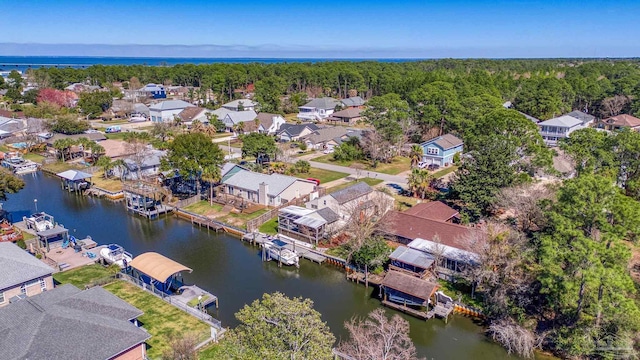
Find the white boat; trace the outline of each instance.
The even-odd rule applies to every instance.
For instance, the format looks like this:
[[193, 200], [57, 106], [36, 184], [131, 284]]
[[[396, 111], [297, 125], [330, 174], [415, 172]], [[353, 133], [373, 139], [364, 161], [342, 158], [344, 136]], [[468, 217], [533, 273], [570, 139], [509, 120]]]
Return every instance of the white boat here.
[[119, 245], [115, 244], [110, 244], [100, 250], [100, 257], [110, 264], [116, 264], [123, 268], [125, 267], [125, 261], [128, 265], [132, 259], [132, 255], [124, 250], [124, 248]]
[[28, 218], [24, 217], [23, 219], [25, 222], [28, 228], [34, 229], [37, 232], [39, 232], [51, 229], [55, 226], [54, 220], [52, 216], [42, 212], [40, 213], [36, 213], [32, 215]]
[[296, 252], [283, 247], [288, 244], [280, 240], [275, 239], [264, 243], [264, 247], [267, 253], [270, 258], [280, 262], [285, 265], [293, 265], [298, 266], [299, 262], [299, 258]]
[[18, 175], [36, 172], [38, 169], [38, 165], [34, 162], [26, 162], [25, 164], [19, 165], [14, 168], [14, 173]]

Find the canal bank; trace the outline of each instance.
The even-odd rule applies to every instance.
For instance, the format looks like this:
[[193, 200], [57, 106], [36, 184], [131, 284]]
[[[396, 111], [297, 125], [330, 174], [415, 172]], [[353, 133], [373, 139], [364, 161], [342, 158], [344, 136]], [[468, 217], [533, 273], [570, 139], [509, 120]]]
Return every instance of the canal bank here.
[[[58, 222], [70, 229], [70, 234], [79, 237], [90, 235], [99, 244], [118, 243], [135, 255], [154, 250], [194, 269], [193, 274], [185, 274], [185, 280], [198, 285], [218, 296], [220, 300], [220, 308], [212, 314], [226, 326], [235, 326], [237, 322], [233, 314], [243, 306], [260, 298], [264, 292], [280, 291], [290, 296], [299, 296], [311, 298], [338, 339], [346, 337], [342, 323], [355, 315], [362, 316], [381, 305], [372, 295], [375, 290], [345, 280], [344, 272], [328, 264], [319, 265], [303, 260], [299, 269], [287, 267], [279, 268], [275, 262], [262, 262], [258, 248], [242, 242], [224, 233], [194, 227], [188, 222], [169, 215], [153, 221], [128, 215], [123, 204], [61, 192], [58, 180], [39, 173], [23, 176], [27, 186], [17, 194], [10, 195], [4, 206], [17, 219], [35, 211], [34, 199], [37, 199], [38, 210], [53, 214]], [[447, 324], [442, 321], [422, 321], [405, 315], [401, 315], [410, 322], [411, 335], [420, 356], [432, 359], [500, 359], [509, 357], [501, 347], [489, 341], [483, 334], [483, 329], [467, 318], [457, 315], [450, 318]]]

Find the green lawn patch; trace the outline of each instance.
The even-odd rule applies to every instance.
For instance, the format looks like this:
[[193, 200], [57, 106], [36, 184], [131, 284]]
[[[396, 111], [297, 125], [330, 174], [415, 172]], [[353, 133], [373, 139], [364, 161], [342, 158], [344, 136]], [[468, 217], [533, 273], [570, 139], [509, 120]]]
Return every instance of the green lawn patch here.
[[458, 168], [458, 166], [451, 166], [446, 168], [445, 168], [434, 173], [433, 174], [434, 177], [436, 178], [440, 178], [448, 174], [457, 170]]
[[199, 302], [205, 302], [209, 297], [209, 295], [205, 295], [201, 298], [203, 299], [198, 299], [197, 297], [187, 302], [187, 305], [191, 307], [197, 307]]
[[103, 176], [103, 171], [98, 171], [92, 175], [95, 175], [91, 179], [92, 183], [96, 186], [103, 189], [113, 192], [117, 192], [122, 191], [123, 187], [122, 182], [118, 179], [105, 179]]
[[24, 158], [24, 159], [33, 161], [38, 163], [42, 163], [42, 162], [45, 158], [45, 157], [39, 154], [35, 153], [28, 153], [23, 156]]
[[222, 347], [215, 343], [211, 343], [213, 344], [206, 346], [199, 351], [198, 354], [198, 359], [201, 360], [224, 359], [226, 354], [222, 353]]
[[203, 200], [185, 207], [184, 210], [205, 216], [210, 216], [221, 222], [234, 226], [246, 229], [246, 222], [260, 216], [268, 211], [266, 208], [258, 210], [252, 213], [236, 213], [230, 212], [227, 214], [219, 214], [222, 210], [223, 206], [217, 203], [215, 203], [211, 206], [208, 201]]
[[471, 298], [471, 286], [461, 281], [457, 282], [450, 282], [445, 280], [439, 279], [438, 282], [440, 286], [440, 290], [444, 292], [447, 295], [451, 297], [456, 301], [460, 301], [464, 304], [481, 310], [483, 309], [483, 303], [481, 294], [476, 291], [475, 298]]
[[314, 178], [320, 180], [320, 184], [324, 184], [329, 182], [343, 178], [348, 176], [349, 174], [345, 173], [322, 169], [315, 168], [311, 168], [309, 173], [297, 174], [293, 176], [297, 176], [296, 177], [305, 179], [310, 178]]
[[113, 133], [105, 134], [105, 136], [107, 139], [120, 140], [124, 140], [125, 136], [126, 136], [127, 132], [121, 132], [117, 133]]
[[332, 187], [327, 189], [327, 193], [332, 193], [346, 188], [355, 184], [359, 181], [364, 182], [373, 187], [374, 186], [379, 184], [383, 182], [383, 179], [363, 178], [356, 181], [352, 181]]
[[57, 173], [72, 169], [80, 170], [84, 168], [77, 164], [59, 161], [50, 164], [44, 165], [43, 168], [50, 171]]
[[260, 226], [259, 229], [260, 232], [266, 234], [272, 235], [276, 235], [278, 232], [278, 218], [274, 217]]
[[213, 203], [212, 205], [207, 201], [202, 200], [184, 208], [184, 210], [198, 214], [202, 215], [206, 215], [212, 211], [216, 211], [218, 212], [222, 210], [223, 206], [217, 203]]
[[152, 359], [157, 359], [161, 358], [162, 354], [169, 349], [171, 338], [176, 337], [180, 338], [188, 334], [194, 334], [197, 338], [199, 342], [207, 339], [210, 334], [210, 329], [208, 325], [183, 311], [171, 305], [159, 298], [129, 283], [122, 281], [118, 281], [105, 286], [105, 289], [144, 312], [138, 319], [142, 322], [143, 326], [152, 336], [147, 342], [149, 346], [147, 353], [148, 357]]
[[378, 163], [378, 166], [374, 168], [371, 162], [365, 160], [357, 161], [337, 161], [333, 159], [333, 154], [329, 154], [314, 158], [313, 157], [312, 161], [348, 167], [354, 164], [360, 164], [364, 167], [364, 171], [374, 171], [391, 175], [395, 175], [411, 169], [411, 163], [409, 158], [405, 157], [396, 157], [389, 163]]
[[53, 277], [55, 281], [61, 284], [71, 284], [81, 289], [85, 289], [85, 286], [93, 285], [97, 282], [101, 282], [114, 275], [107, 268], [97, 264], [93, 264], [70, 270], [53, 274]]

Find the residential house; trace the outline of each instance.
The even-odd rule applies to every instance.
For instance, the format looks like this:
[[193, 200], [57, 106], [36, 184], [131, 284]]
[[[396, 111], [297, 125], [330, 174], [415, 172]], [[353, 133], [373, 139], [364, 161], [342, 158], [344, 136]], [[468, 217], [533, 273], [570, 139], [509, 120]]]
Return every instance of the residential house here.
[[459, 212], [440, 201], [431, 201], [429, 202], [423, 202], [415, 205], [404, 211], [404, 213], [438, 221], [453, 223], [459, 223], [460, 219]]
[[253, 110], [246, 111], [232, 111], [227, 114], [222, 120], [226, 127], [227, 131], [234, 132], [235, 128], [238, 124], [243, 123], [254, 122], [257, 117], [257, 113]]
[[[84, 138], [95, 142], [99, 142], [103, 141], [107, 139], [104, 133], [100, 132], [93, 132], [89, 133], [77, 134], [71, 135], [61, 134], [57, 133], [52, 136], [48, 136], [45, 140], [48, 147], [52, 147], [56, 140], [61, 139], [70, 139], [76, 141], [82, 138]], [[44, 135], [46, 134], [41, 134]]]
[[320, 128], [311, 133], [300, 138], [300, 142], [301, 141], [305, 142], [308, 148], [319, 150], [326, 149], [331, 149], [339, 144], [338, 140], [333, 139], [340, 139], [347, 134], [347, 129], [343, 127], [323, 127], [325, 128]]
[[420, 145], [423, 150], [423, 161], [429, 164], [436, 164], [440, 166], [447, 166], [453, 163], [454, 156], [458, 153], [462, 153], [463, 149], [463, 141], [457, 137], [451, 134], [446, 134], [432, 139], [425, 142]]
[[341, 102], [335, 99], [328, 97], [322, 98], [317, 98], [310, 101], [304, 105], [299, 107], [299, 112], [297, 118], [304, 121], [319, 121], [325, 119], [334, 113], [336, 106], [341, 105]]
[[574, 131], [585, 128], [583, 121], [575, 117], [567, 115], [562, 115], [562, 116], [554, 118], [538, 123], [539, 132], [547, 146], [557, 146], [559, 140], [566, 138]]
[[[128, 156], [133, 155], [134, 151], [128, 144], [128, 143], [122, 140], [107, 139], [100, 142], [100, 144], [104, 149], [104, 156], [106, 156], [113, 160], [123, 158]], [[85, 151], [85, 157], [91, 155], [90, 148]]]
[[66, 89], [63, 89], [69, 91], [76, 93], [97, 91], [101, 89], [101, 87], [96, 85], [88, 85], [80, 83], [74, 83], [64, 88]]
[[138, 93], [143, 96], [148, 97], [155, 99], [163, 99], [167, 97], [166, 92], [166, 91], [163, 85], [151, 83], [146, 85], [138, 90]]
[[240, 99], [238, 100], [234, 100], [230, 102], [223, 104], [221, 107], [232, 111], [250, 111], [248, 110], [254, 111], [258, 110], [259, 104], [256, 102], [249, 99]]
[[346, 108], [360, 108], [364, 107], [365, 103], [364, 99], [363, 99], [359, 96], [353, 96], [355, 97], [351, 97], [344, 99], [341, 100], [342, 105]]
[[429, 276], [435, 263], [435, 258], [431, 255], [422, 251], [403, 246], [398, 246], [389, 257], [390, 261], [389, 270], [399, 271], [407, 274], [421, 278], [425, 278]]
[[144, 118], [148, 120], [150, 119], [150, 112], [149, 107], [142, 103], [135, 103], [133, 107], [133, 111], [131, 114], [132, 117], [135, 117]]
[[21, 119], [2, 117], [0, 115], [0, 139], [9, 137], [14, 136], [22, 135], [22, 134], [26, 128], [25, 120]]
[[317, 245], [320, 240], [331, 237], [336, 229], [335, 226], [339, 220], [339, 216], [328, 207], [315, 210], [291, 205], [278, 210], [278, 232], [283, 235], [310, 242], [311, 243]]
[[[168, 153], [163, 150], [150, 149], [147, 154], [139, 158], [136, 158], [141, 155], [131, 155], [124, 159], [124, 166], [114, 168], [113, 171], [114, 176], [120, 177], [127, 180], [140, 180], [140, 177], [146, 178], [155, 176], [159, 174], [161, 165], [161, 159]], [[138, 162], [140, 165], [140, 171], [138, 171]]]
[[364, 182], [359, 182], [346, 188], [312, 200], [306, 203], [306, 208], [314, 210], [326, 208], [330, 208], [334, 213], [338, 215], [342, 223], [336, 227], [342, 227], [346, 221], [348, 221], [350, 217], [355, 215], [360, 216], [363, 211], [369, 216], [377, 216], [385, 213], [393, 207], [394, 198], [380, 191], [376, 191]]
[[278, 138], [283, 142], [296, 141], [305, 136], [310, 134], [314, 131], [318, 130], [320, 128], [316, 125], [311, 123], [307, 123], [305, 124], [285, 124], [281, 125], [280, 129], [277, 134]]
[[312, 181], [279, 174], [265, 174], [249, 171], [241, 167], [232, 167], [232, 170], [226, 172], [222, 177], [223, 190], [225, 194], [236, 196], [251, 202], [269, 206], [278, 206], [286, 203], [296, 198], [307, 196], [315, 190], [316, 183]]
[[198, 121], [201, 123], [206, 123], [210, 122], [207, 115], [212, 111], [206, 108], [198, 107], [188, 107], [183, 110], [177, 115], [185, 124], [189, 125], [193, 123], [193, 121]]
[[175, 96], [182, 97], [183, 99], [187, 97], [190, 89], [184, 86], [169, 86], [166, 88], [166, 92], [171, 96]]
[[211, 110], [211, 114], [216, 116], [218, 120], [222, 121], [226, 116], [228, 114], [234, 112], [231, 110], [227, 109], [220, 107], [222, 108], [214, 109], [216, 110]]
[[141, 327], [137, 319], [143, 312], [99, 286], [82, 291], [69, 283], [55, 289], [11, 304], [0, 309], [0, 321], [4, 332], [0, 339], [0, 358], [9, 360], [18, 359], [41, 360], [60, 359], [140, 360], [146, 359], [146, 341], [152, 336]]
[[182, 111], [186, 108], [195, 107], [195, 106], [187, 102], [180, 100], [167, 100], [154, 104], [149, 107], [150, 116], [152, 122], [158, 123], [163, 122], [170, 122], [174, 121], [174, 117], [178, 115]]
[[336, 123], [353, 124], [357, 123], [358, 121], [362, 120], [362, 112], [365, 111], [361, 108], [353, 108], [351, 107], [346, 109], [335, 112], [329, 117], [328, 116], [327, 121], [332, 121]]
[[611, 117], [602, 120], [597, 124], [597, 128], [604, 129], [610, 131], [616, 131], [621, 130], [627, 128], [636, 131], [640, 131], [640, 119], [630, 115], [626, 114], [621, 114], [616, 116]]
[[13, 243], [9, 242], [0, 242], [0, 307], [5, 306], [17, 298], [37, 295], [44, 291], [51, 290], [55, 287], [52, 276], [53, 268], [47, 265]]
[[285, 119], [281, 115], [277, 114], [265, 113], [260, 113], [256, 116], [260, 123], [261, 127], [260, 132], [266, 133], [270, 135], [273, 135], [277, 133], [282, 125], [286, 123]]
[[14, 111], [2, 109], [0, 109], [0, 117], [16, 119], [22, 119], [26, 118], [23, 112], [21, 111]]
[[588, 127], [593, 125], [596, 121], [596, 117], [592, 115], [576, 110], [575, 110], [565, 115], [567, 115], [573, 117], [581, 121], [582, 121], [584, 127]]

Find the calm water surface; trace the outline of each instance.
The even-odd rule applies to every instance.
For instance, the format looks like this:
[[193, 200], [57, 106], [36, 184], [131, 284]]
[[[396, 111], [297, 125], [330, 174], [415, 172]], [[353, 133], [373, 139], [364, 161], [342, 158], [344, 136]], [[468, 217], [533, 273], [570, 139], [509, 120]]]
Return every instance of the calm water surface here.
[[[237, 324], [233, 314], [243, 306], [261, 297], [263, 293], [279, 291], [291, 296], [300, 296], [313, 299], [316, 307], [338, 339], [347, 335], [342, 324], [355, 315], [363, 316], [380, 305], [379, 301], [371, 297], [375, 290], [346, 281], [344, 273], [329, 265], [319, 265], [303, 260], [300, 269], [290, 268], [278, 268], [275, 262], [262, 263], [258, 249], [250, 246], [233, 237], [192, 227], [190, 223], [170, 216], [151, 221], [126, 214], [123, 203], [115, 203], [94, 198], [74, 195], [61, 190], [57, 179], [37, 173], [23, 177], [27, 185], [20, 193], [11, 195], [3, 206], [12, 213], [15, 220], [34, 211], [36, 198], [38, 210], [50, 213], [76, 237], [91, 235], [98, 244], [117, 243], [123, 246], [135, 256], [146, 251], [155, 251], [193, 268], [193, 274], [185, 274], [185, 281], [195, 283], [218, 296], [220, 300], [220, 308], [212, 313], [226, 326], [233, 326]], [[400, 314], [411, 323], [411, 336], [418, 350], [419, 355], [428, 359], [499, 359], [510, 358], [502, 348], [486, 339], [481, 328], [468, 319], [460, 316], [453, 316], [447, 324], [437, 319], [425, 322]]]

